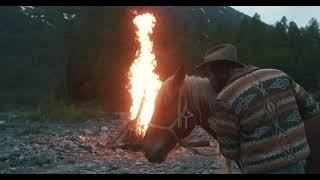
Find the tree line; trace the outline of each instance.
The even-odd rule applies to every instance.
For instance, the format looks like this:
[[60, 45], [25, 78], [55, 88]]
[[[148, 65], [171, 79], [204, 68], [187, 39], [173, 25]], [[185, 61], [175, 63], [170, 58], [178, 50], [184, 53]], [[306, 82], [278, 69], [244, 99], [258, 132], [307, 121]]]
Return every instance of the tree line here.
[[[29, 20], [12, 8], [3, 9], [0, 13], [0, 17], [3, 21], [9, 17], [8, 24], [16, 23], [17, 27], [7, 30], [0, 26], [0, 37], [3, 43], [0, 55], [4, 64], [0, 68], [2, 88], [0, 94], [17, 91], [16, 96], [26, 91], [28, 95], [41, 93], [34, 89], [42, 86], [46, 93], [51, 92], [56, 99], [67, 104], [77, 104], [85, 102], [91, 102], [105, 105], [109, 111], [124, 111], [128, 110], [130, 102], [127, 86], [129, 69], [139, 45], [135, 39], [135, 29], [132, 20], [135, 15], [132, 11], [133, 7], [52, 7], [41, 7], [33, 11], [46, 16], [50, 26], [42, 24], [34, 20]], [[294, 21], [288, 22], [287, 18], [283, 17], [273, 25], [268, 25], [261, 21], [260, 17], [257, 13], [253, 17], [243, 16], [236, 25], [231, 23], [222, 15], [210, 23], [205, 13], [200, 13], [188, 18], [188, 13], [181, 14], [170, 11], [164, 12], [165, 16], [152, 7], [134, 7], [138, 12], [148, 11], [153, 12], [157, 19], [156, 25], [152, 36], [156, 58], [158, 62], [156, 71], [163, 81], [173, 73], [180, 64], [185, 63], [189, 69], [202, 62], [205, 52], [212, 47], [224, 43], [231, 43], [237, 46], [240, 61], [260, 67], [275, 68], [283, 70], [309, 91], [320, 97], [320, 75], [318, 62], [320, 57], [320, 43], [319, 22], [313, 17], [305, 27], [298, 27]], [[76, 13], [75, 18], [71, 20], [61, 17], [64, 12]]]

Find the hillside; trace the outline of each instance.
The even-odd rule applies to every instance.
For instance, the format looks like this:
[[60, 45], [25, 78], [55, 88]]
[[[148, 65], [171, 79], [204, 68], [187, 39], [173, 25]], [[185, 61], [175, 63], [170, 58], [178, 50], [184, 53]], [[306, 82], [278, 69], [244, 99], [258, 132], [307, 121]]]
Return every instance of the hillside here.
[[[140, 9], [141, 7], [62, 7], [5, 6], [0, 7], [0, 26], [2, 46], [0, 49], [0, 57], [2, 66], [0, 68], [0, 82], [3, 88], [1, 88], [2, 94], [6, 97], [2, 100], [8, 102], [12, 102], [9, 97], [25, 96], [16, 102], [28, 103], [38, 96], [44, 95], [56, 85], [59, 81], [64, 76], [67, 59], [81, 61], [80, 59], [91, 53], [84, 43], [92, 41], [97, 49], [102, 48], [94, 57], [101, 56], [114, 57], [112, 61], [123, 58], [128, 59], [129, 53], [133, 53], [135, 49], [126, 49], [134, 39], [132, 36], [133, 32], [115, 30], [121, 28], [125, 23], [130, 24], [129, 17], [122, 14], [133, 9]], [[231, 27], [235, 27], [240, 23], [241, 19], [245, 15], [229, 7], [222, 6], [212, 7], [191, 6], [185, 7], [178, 7], [162, 6], [160, 7], [151, 7], [152, 11], [157, 14], [158, 12], [159, 26], [161, 26], [162, 32], [158, 32], [157, 36], [161, 37], [168, 36], [176, 36], [176, 30], [182, 30], [180, 26], [183, 26], [183, 30], [189, 31], [192, 41], [200, 40], [205, 41], [208, 37], [210, 30], [219, 23], [223, 21]], [[166, 51], [170, 47], [165, 45], [159, 58], [159, 67], [168, 63], [164, 59], [168, 60], [172, 59], [176, 56]], [[200, 33], [198, 32], [199, 18], [206, 21]], [[102, 32], [104, 31], [103, 37], [98, 37], [98, 39], [103, 39], [104, 42], [97, 42], [94, 36]], [[162, 70], [165, 77], [173, 71], [175, 66], [170, 69]], [[110, 74], [106, 79], [111, 79], [122, 74]], [[84, 74], [86, 70], [77, 69], [73, 74], [77, 73]], [[92, 22], [90, 18], [95, 19], [96, 29], [92, 26]], [[169, 44], [173, 45], [174, 41], [172, 38], [167, 40]], [[121, 57], [120, 52], [125, 52], [125, 57]], [[161, 25], [161, 22], [167, 22], [166, 26]], [[169, 23], [178, 25], [173, 28]], [[114, 41], [122, 41], [123, 43], [118, 44]], [[77, 81], [83, 80], [83, 78], [75, 75], [79, 77]], [[77, 41], [72, 41], [71, 38], [77, 38]], [[126, 36], [127, 33], [131, 33], [131, 37]], [[117, 46], [109, 47], [110, 43]], [[193, 64], [199, 63], [198, 58]], [[115, 22], [118, 20], [125, 20], [122, 22]], [[82, 47], [75, 47], [80, 43]], [[84, 63], [90, 59], [83, 59]], [[95, 62], [91, 56], [90, 61]], [[128, 71], [125, 66], [123, 71]], [[81, 85], [81, 82], [74, 82]], [[177, 49], [174, 53], [179, 53]], [[75, 50], [77, 54], [72, 54]], [[113, 62], [108, 67], [112, 67]], [[95, 18], [99, 15], [99, 19]], [[80, 68], [84, 66], [80, 64]]]

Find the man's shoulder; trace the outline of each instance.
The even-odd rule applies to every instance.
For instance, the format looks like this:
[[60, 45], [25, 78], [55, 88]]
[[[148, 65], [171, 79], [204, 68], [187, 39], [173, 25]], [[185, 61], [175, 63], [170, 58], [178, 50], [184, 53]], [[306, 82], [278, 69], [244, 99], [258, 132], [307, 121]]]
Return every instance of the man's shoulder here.
[[236, 97], [241, 94], [250, 87], [258, 81], [258, 80], [262, 82], [265, 81], [279, 77], [288, 77], [288, 75], [283, 71], [278, 69], [268, 68], [261, 68], [247, 74], [234, 80], [223, 88], [218, 94], [216, 98], [220, 100], [231, 101]]
[[261, 70], [259, 71], [268, 72], [280, 73], [287, 74], [285, 72], [279, 69], [273, 68], [262, 68], [258, 70]]

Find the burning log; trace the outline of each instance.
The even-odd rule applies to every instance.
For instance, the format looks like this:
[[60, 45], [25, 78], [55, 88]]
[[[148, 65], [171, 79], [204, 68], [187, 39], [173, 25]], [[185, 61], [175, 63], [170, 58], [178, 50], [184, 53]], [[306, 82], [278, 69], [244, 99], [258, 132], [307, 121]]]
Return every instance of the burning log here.
[[[124, 124], [121, 128], [120, 132], [116, 138], [114, 140], [108, 147], [114, 149], [118, 148], [123, 149], [135, 150], [140, 150], [142, 146], [142, 139], [143, 139], [137, 132], [137, 127], [138, 123], [137, 123], [140, 117], [142, 108], [143, 106], [145, 97], [143, 96], [142, 100], [141, 100], [139, 109], [136, 117], [132, 120], [130, 120]], [[122, 142], [123, 143], [119, 145], [115, 145], [118, 139], [120, 139], [121, 138]]]
[[[151, 34], [155, 25], [156, 20], [154, 16], [150, 13], [146, 13], [138, 15], [135, 11], [136, 16], [133, 20], [133, 22], [136, 27], [136, 37], [139, 42], [140, 46], [139, 50], [137, 50], [136, 56], [130, 68], [129, 77], [129, 92], [131, 96], [132, 100], [132, 104], [130, 108], [130, 116], [131, 120], [124, 124], [118, 136], [113, 142], [114, 145], [120, 137], [124, 145], [118, 146], [126, 148], [127, 146], [138, 147], [142, 147], [136, 144], [142, 144], [143, 137], [148, 126], [148, 122], [152, 119], [151, 118], [153, 111], [156, 94], [160, 87], [162, 82], [160, 80], [158, 75], [154, 72], [156, 65], [156, 60], [155, 56], [153, 52], [153, 43], [150, 37]], [[133, 120], [132, 118], [135, 116]]]
[[133, 120], [129, 120], [129, 122], [125, 124], [124, 129], [125, 135], [123, 139], [123, 142], [130, 143], [135, 143], [142, 144], [142, 141], [143, 137], [137, 133], [138, 123], [139, 118], [140, 120], [141, 110], [142, 110], [145, 98], [145, 96], [143, 96], [142, 100], [141, 100], [139, 109], [137, 115]]
[[[136, 56], [132, 63], [130, 67], [129, 76], [129, 84], [130, 89], [128, 89], [131, 96], [132, 101], [130, 109], [130, 118], [136, 117], [137, 123], [136, 129], [136, 133], [143, 137], [148, 127], [148, 124], [151, 119], [153, 113], [154, 107], [154, 103], [157, 93], [160, 88], [162, 83], [159, 77], [155, 72], [157, 62], [155, 54], [154, 54], [152, 37], [150, 37], [153, 32], [154, 27], [156, 22], [156, 19], [152, 13], [147, 13], [139, 14], [135, 11], [136, 17], [132, 20], [136, 28], [136, 38], [140, 45], [139, 49], [136, 52]], [[144, 102], [144, 106], [141, 111], [138, 117], [139, 106], [142, 98], [145, 98]]]

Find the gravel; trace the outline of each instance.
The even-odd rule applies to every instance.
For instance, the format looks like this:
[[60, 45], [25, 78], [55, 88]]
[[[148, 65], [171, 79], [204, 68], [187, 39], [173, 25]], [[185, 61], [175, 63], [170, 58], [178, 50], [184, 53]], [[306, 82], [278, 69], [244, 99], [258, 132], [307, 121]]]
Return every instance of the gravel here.
[[[145, 158], [142, 152], [135, 152], [118, 149], [114, 150], [106, 148], [106, 144], [112, 141], [116, 136], [126, 114], [122, 113], [118, 113], [110, 119], [102, 118], [85, 123], [75, 123], [71, 124], [57, 123], [27, 123], [21, 119], [15, 120], [2, 118], [0, 122], [0, 158], [0, 173], [31, 173], [50, 174], [54, 173], [99, 174], [146, 174], [170, 174], [174, 173], [183, 174], [213, 174], [222, 172], [222, 156], [209, 157], [194, 155], [185, 149], [177, 148], [171, 151], [166, 160], [161, 164], [153, 164], [148, 162]], [[210, 139], [212, 145], [208, 147], [197, 148], [201, 151], [210, 153], [217, 152], [217, 147], [215, 141], [202, 130], [198, 128], [190, 135], [189, 140], [196, 139]], [[1, 111], [1, 117], [5, 117], [5, 113]]]

